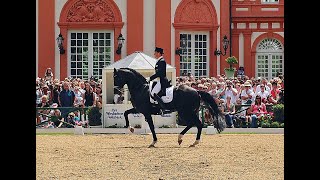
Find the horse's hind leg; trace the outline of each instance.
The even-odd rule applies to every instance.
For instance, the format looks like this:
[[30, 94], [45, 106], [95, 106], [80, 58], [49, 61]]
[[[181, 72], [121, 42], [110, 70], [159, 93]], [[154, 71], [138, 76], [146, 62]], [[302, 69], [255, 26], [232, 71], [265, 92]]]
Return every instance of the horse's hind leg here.
[[180, 118], [186, 122], [187, 122], [188, 125], [187, 126], [178, 136], [178, 144], [180, 145], [182, 142], [182, 138], [185, 133], [191, 128], [193, 127], [191, 126], [195, 125], [187, 119], [188, 117], [189, 116], [185, 113], [178, 112], [179, 118]]
[[178, 136], [178, 144], [180, 145], [182, 142], [182, 138], [185, 133], [192, 127], [192, 125], [188, 125]]
[[200, 139], [202, 130], [202, 125], [201, 121], [199, 121], [198, 117], [195, 121], [195, 124], [198, 130], [195, 142], [191, 145], [188, 147], [196, 147], [194, 146], [200, 143]]
[[153, 142], [149, 145], [149, 149], [151, 147], [156, 147], [154, 146], [157, 142], [157, 139], [154, 126], [153, 121], [151, 115], [145, 115], [145, 117], [147, 121], [153, 136]]

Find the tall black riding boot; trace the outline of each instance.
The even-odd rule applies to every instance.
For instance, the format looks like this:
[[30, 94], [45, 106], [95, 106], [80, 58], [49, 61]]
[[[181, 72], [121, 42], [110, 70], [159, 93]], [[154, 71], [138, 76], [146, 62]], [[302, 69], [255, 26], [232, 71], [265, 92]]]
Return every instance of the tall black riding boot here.
[[154, 94], [154, 97], [157, 101], [162, 109], [165, 110], [166, 109], [166, 105], [165, 104], [162, 100], [158, 94]]

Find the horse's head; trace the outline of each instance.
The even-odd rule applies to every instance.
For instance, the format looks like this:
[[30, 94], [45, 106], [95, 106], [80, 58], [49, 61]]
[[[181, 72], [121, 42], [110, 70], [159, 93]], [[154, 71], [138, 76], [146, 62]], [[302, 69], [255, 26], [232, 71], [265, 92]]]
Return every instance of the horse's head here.
[[127, 82], [126, 80], [128, 79], [125, 77], [125, 73], [121, 70], [118, 70], [114, 68], [113, 76], [114, 78], [114, 86], [118, 87], [119, 88], [123, 88], [123, 87]]

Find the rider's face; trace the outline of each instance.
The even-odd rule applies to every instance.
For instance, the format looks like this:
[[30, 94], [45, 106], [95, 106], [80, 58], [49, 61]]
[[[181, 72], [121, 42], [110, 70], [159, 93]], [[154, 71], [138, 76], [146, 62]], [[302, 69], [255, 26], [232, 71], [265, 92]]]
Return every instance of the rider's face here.
[[161, 56], [159, 52], [154, 52], [154, 56], [155, 58], [159, 58]]

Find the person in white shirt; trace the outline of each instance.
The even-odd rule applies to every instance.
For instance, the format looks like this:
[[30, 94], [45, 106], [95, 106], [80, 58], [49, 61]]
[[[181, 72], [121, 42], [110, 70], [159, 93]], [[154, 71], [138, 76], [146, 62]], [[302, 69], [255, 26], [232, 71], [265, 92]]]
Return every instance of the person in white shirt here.
[[118, 89], [114, 89], [114, 104], [122, 104], [123, 102], [124, 97], [122, 95], [122, 91], [121, 93]]
[[263, 83], [265, 88], [265, 89], [269, 94], [271, 90], [267, 85], [268, 82], [266, 78], [263, 78], [262, 77], [261, 82], [256, 88], [256, 92], [257, 92], [261, 91], [261, 87], [260, 87]]
[[[237, 96], [238, 92], [237, 91], [234, 87], [233, 89], [233, 85], [231, 81], [229, 80], [226, 81], [226, 86], [220, 95], [223, 97], [224, 97], [230, 96], [231, 98], [231, 103], [234, 104], [236, 103]], [[227, 100], [225, 98], [223, 99]]]
[[255, 96], [260, 96], [263, 103], [264, 102], [266, 101], [269, 94], [269, 92], [265, 90], [266, 88], [264, 84], [262, 84], [260, 85], [261, 91], [257, 92], [256, 92]]
[[250, 91], [251, 86], [250, 82], [246, 81], [244, 84], [245, 89], [243, 90], [242, 90], [241, 94], [242, 104], [251, 104], [254, 100], [254, 93], [251, 89]]

